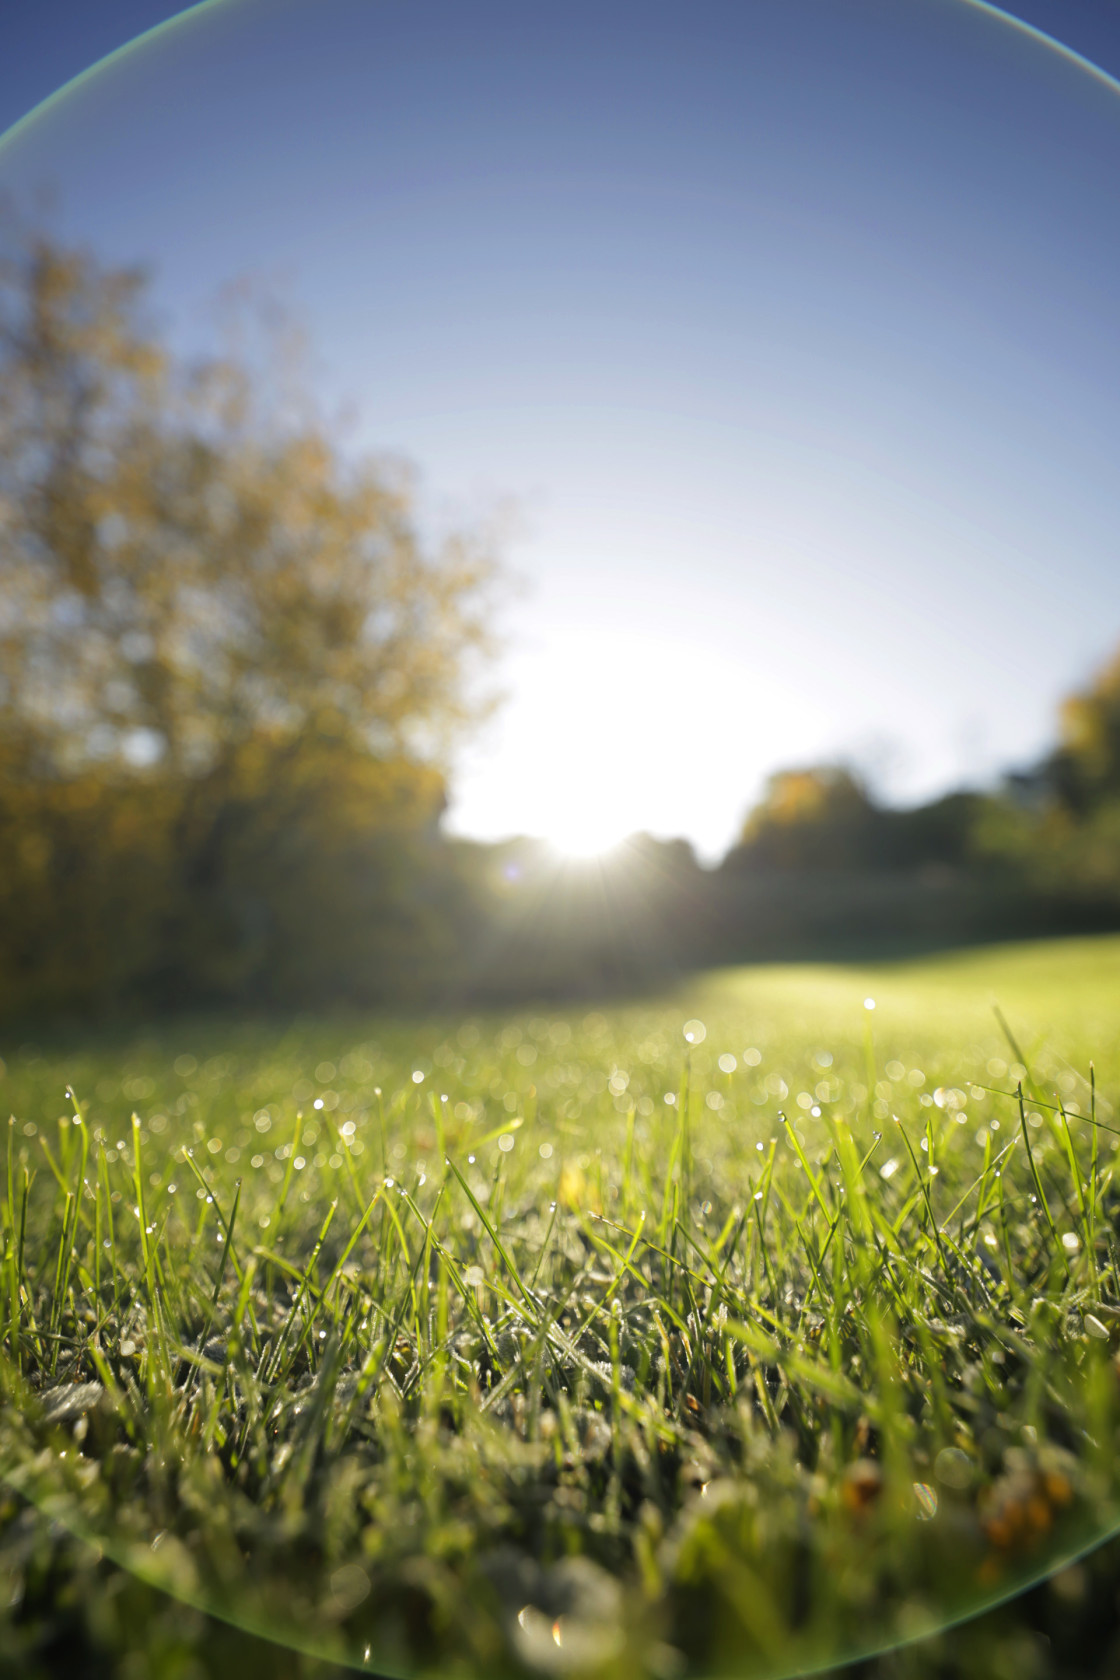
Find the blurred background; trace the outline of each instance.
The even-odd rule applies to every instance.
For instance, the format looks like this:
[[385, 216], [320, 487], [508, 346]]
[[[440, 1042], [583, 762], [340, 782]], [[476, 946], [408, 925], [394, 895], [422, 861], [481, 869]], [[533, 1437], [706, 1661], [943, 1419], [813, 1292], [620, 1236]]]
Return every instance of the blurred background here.
[[1120, 238], [1120, 20], [1104, 0], [1019, 6], [1016, 21], [970, 0], [791, 0], [784, 5], [579, 6], [529, 15], [506, 3], [371, 8], [354, 0], [214, 0], [187, 13], [141, 0], [49, 4], [0, 13], [0, 189], [5, 194], [0, 309], [0, 1013], [11, 1019], [201, 1006], [415, 1005], [654, 986], [695, 965], [780, 956], [864, 955], [1120, 925], [1120, 577], [1116, 554], [1120, 339], [1112, 291]]

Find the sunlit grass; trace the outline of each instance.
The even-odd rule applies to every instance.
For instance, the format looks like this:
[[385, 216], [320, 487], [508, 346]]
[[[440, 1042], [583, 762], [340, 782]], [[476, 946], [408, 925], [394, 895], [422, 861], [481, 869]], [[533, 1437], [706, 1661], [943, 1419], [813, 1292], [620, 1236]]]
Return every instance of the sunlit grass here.
[[704, 977], [660, 1004], [440, 1021], [176, 1026], [120, 1043], [11, 1048], [2, 1090], [10, 1111], [4, 1191], [3, 1468], [8, 1483], [150, 1581], [271, 1635], [384, 1672], [627, 1674], [786, 1673], [919, 1634], [990, 1599], [1082, 1545], [1112, 1521], [1120, 1384], [1113, 1355], [1120, 1319], [1115, 1235], [1120, 943], [1111, 939], [968, 954], [889, 969], [764, 968]]

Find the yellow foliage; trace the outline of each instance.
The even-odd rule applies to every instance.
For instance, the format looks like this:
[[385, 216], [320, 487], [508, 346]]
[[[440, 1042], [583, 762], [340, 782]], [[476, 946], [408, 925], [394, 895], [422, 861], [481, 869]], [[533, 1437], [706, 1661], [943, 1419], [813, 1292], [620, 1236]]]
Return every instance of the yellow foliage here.
[[0, 932], [0, 1011], [25, 1013], [130, 999], [401, 995], [417, 980], [417, 951], [438, 962], [443, 893], [431, 855], [452, 743], [478, 713], [476, 660], [488, 650], [489, 597], [498, 574], [487, 532], [458, 532], [433, 549], [420, 540], [412, 478], [401, 466], [346, 458], [321, 424], [277, 422], [261, 382], [229, 359], [182, 367], [145, 326], [140, 272], [102, 269], [91, 256], [17, 233], [0, 262]]

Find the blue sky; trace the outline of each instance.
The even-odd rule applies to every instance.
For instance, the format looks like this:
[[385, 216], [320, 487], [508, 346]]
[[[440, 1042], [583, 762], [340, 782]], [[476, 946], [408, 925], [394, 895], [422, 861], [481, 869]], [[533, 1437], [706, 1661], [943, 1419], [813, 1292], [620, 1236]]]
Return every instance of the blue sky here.
[[[828, 757], [855, 758], [896, 798], [914, 798], [1030, 758], [1051, 740], [1056, 702], [1120, 641], [1118, 526], [1120, 93], [966, 0], [822, 0], [466, 6], [445, 0], [226, 0], [140, 46], [19, 130], [0, 150], [0, 186], [23, 198], [42, 184], [57, 189], [56, 225], [115, 259], [150, 261], [160, 312], [183, 344], [203, 336], [209, 301], [232, 275], [255, 273], [284, 292], [308, 322], [323, 400], [355, 409], [355, 442], [410, 455], [423, 471], [432, 519], [476, 515], [506, 496], [522, 508], [510, 557], [528, 587], [506, 613], [505, 708], [456, 768], [452, 825], [485, 837], [523, 829], [589, 847], [639, 827], [691, 836], [709, 856], [725, 846], [768, 769]], [[123, 0], [19, 6], [0, 4], [0, 124], [17, 119], [53, 87], [176, 8]], [[1109, 0], [1020, 5], [1026, 20], [1120, 73], [1120, 6]]]

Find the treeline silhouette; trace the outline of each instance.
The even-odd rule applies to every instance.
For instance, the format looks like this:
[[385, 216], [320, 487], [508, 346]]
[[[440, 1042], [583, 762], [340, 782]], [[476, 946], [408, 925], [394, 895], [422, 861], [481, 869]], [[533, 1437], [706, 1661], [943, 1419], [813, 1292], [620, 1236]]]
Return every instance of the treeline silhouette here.
[[[468, 964], [465, 985], [501, 994], [503, 978], [542, 992], [657, 984], [699, 966], [761, 960], [890, 957], [978, 942], [1120, 929], [1120, 652], [1090, 684], [1061, 708], [1061, 744], [1028, 771], [1009, 774], [995, 792], [957, 791], [913, 808], [895, 808], [876, 800], [856, 773], [840, 764], [779, 771], [746, 821], [738, 841], [715, 868], [702, 868], [688, 843], [637, 836], [609, 856], [580, 868], [555, 861], [544, 846], [523, 840], [502, 848], [473, 848], [474, 879], [488, 881], [488, 904], [480, 920], [488, 936], [489, 965]], [[495, 877], [514, 865], [501, 910], [494, 910]]]
[[779, 773], [719, 868], [702, 869], [687, 843], [639, 836], [607, 858], [576, 868], [529, 839], [492, 847], [446, 837], [440, 826], [456, 739], [478, 716], [479, 673], [500, 574], [491, 533], [460, 530], [435, 548], [421, 538], [412, 479], [391, 462], [352, 462], [308, 405], [285, 401], [275, 358], [176, 361], [145, 320], [143, 279], [9, 223], [0, 264], [0, 1016], [9, 1020], [190, 1007], [417, 1006], [644, 988], [700, 964], [775, 957], [867, 954], [980, 939], [1120, 925], [1120, 658], [1062, 711], [1060, 747], [1043, 763], [991, 794], [961, 792], [911, 811], [886, 808], [843, 766]]

